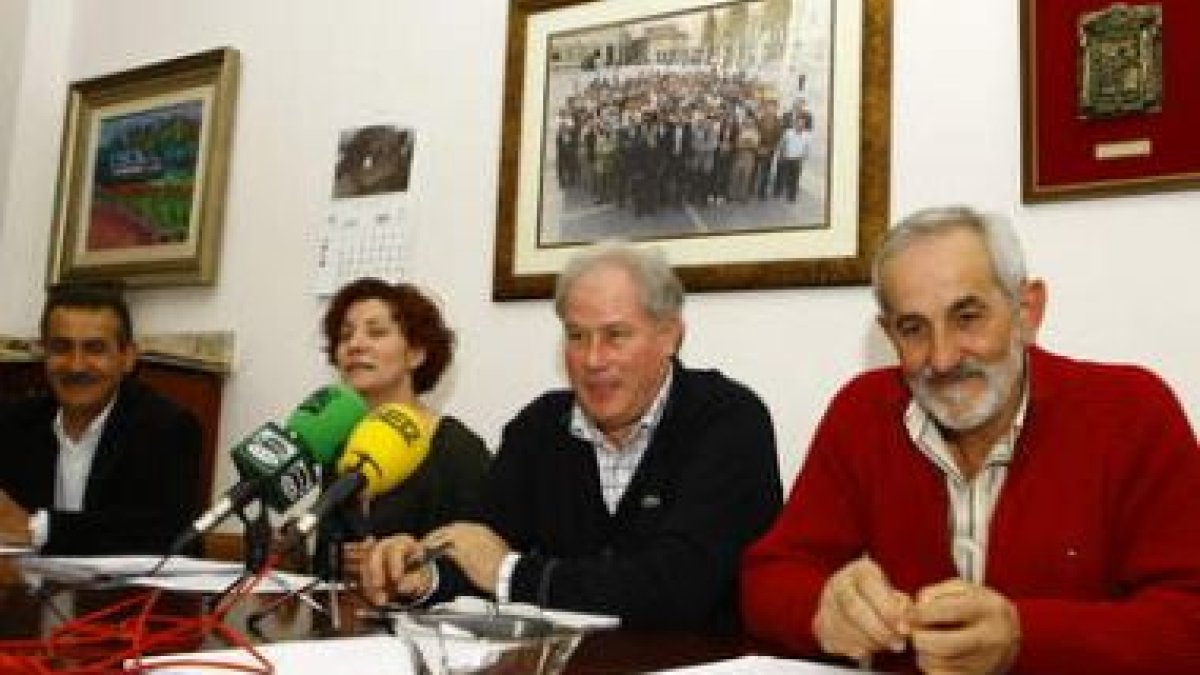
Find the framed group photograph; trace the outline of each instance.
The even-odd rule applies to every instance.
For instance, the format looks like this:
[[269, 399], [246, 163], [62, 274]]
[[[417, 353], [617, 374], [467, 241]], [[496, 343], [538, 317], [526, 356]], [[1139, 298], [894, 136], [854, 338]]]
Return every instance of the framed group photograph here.
[[215, 281], [219, 236], [221, 231], [238, 76], [239, 56], [235, 49], [221, 48], [71, 84], [68, 96], [55, 215], [47, 277], [50, 284], [66, 281], [114, 281], [130, 286], [208, 285]]
[[619, 239], [661, 248], [691, 291], [866, 284], [871, 260], [888, 222], [890, 129], [891, 0], [510, 0], [493, 290], [494, 300], [550, 298], [555, 277], [572, 253], [593, 242]]
[[1200, 136], [1194, 131], [1200, 116], [1200, 92], [1194, 84], [1200, 76], [1200, 63], [1191, 44], [1193, 29], [1200, 24], [1200, 4], [1190, 0], [1157, 0], [1153, 2], [1113, 2], [1109, 0], [1022, 0], [1021, 25], [1022, 81], [1022, 197], [1026, 203], [1188, 189], [1200, 186]]

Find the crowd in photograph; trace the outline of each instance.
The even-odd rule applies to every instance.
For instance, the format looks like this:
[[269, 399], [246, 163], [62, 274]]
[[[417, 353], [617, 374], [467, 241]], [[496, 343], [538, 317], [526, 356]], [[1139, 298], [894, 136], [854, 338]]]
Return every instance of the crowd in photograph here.
[[622, 69], [619, 74], [590, 74], [578, 92], [568, 96], [556, 115], [555, 160], [559, 187], [585, 201], [631, 208], [634, 215], [653, 214], [659, 209], [776, 199], [797, 200], [803, 165], [811, 145], [813, 117], [802, 96], [782, 107], [775, 86], [743, 73], [726, 74], [703, 68], [685, 71], [660, 69]]

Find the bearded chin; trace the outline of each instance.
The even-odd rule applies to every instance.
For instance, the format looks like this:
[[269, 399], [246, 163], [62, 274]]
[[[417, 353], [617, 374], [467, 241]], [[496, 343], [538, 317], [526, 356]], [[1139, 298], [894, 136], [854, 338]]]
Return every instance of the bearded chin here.
[[926, 368], [909, 378], [910, 387], [919, 404], [944, 428], [957, 432], [967, 432], [979, 428], [999, 414], [1023, 371], [1024, 357], [1024, 342], [1015, 335], [1005, 360], [989, 364], [974, 360], [963, 362], [962, 367], [973, 377], [981, 377], [984, 383], [984, 390], [972, 399], [962, 383], [936, 388], [931, 383], [932, 373]]
[[918, 377], [914, 389], [914, 393], [920, 405], [944, 428], [958, 432], [970, 431], [981, 426], [998, 411], [1000, 404], [992, 374], [986, 372], [980, 375], [985, 378], [985, 389], [974, 401], [970, 400], [968, 394], [959, 388], [934, 392], [924, 375]]

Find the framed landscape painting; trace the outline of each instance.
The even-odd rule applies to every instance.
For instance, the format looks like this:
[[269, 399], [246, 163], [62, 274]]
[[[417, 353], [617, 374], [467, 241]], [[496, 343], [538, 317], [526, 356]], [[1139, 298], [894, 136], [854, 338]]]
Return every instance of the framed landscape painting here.
[[573, 251], [595, 241], [619, 239], [662, 248], [691, 291], [860, 284], [869, 281], [869, 263], [887, 223], [889, 168], [891, 3], [887, 0], [605, 0], [513, 0], [510, 5], [493, 297], [499, 300], [549, 297], [556, 274]]
[[152, 286], [208, 284], [215, 282], [217, 246], [222, 223], [239, 60], [236, 50], [223, 48], [74, 83], [68, 96], [55, 216], [48, 266], [48, 282], [99, 280], [120, 282], [128, 286]]

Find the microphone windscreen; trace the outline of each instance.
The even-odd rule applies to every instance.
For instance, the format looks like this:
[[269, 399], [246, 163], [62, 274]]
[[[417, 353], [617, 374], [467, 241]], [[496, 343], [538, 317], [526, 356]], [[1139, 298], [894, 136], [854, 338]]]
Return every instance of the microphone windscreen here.
[[249, 481], [261, 498], [275, 510], [284, 511], [303, 497], [316, 486], [317, 480], [311, 469], [305, 451], [293, 440], [292, 436], [272, 422], [261, 426], [232, 449], [231, 457], [243, 481]]
[[365, 493], [373, 497], [390, 490], [407, 478], [419, 467], [429, 452], [431, 437], [431, 421], [411, 406], [398, 404], [386, 404], [374, 410], [355, 428], [346, 444], [346, 448], [336, 464], [339, 473], [359, 472], [366, 480]]
[[285, 423], [285, 428], [294, 434], [305, 447], [311, 460], [324, 466], [330, 466], [338, 455], [347, 437], [368, 412], [368, 407], [361, 397], [352, 389], [343, 385], [329, 385], [316, 390], [298, 406]]

